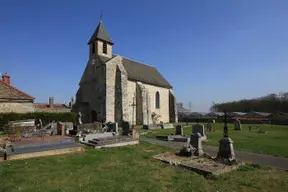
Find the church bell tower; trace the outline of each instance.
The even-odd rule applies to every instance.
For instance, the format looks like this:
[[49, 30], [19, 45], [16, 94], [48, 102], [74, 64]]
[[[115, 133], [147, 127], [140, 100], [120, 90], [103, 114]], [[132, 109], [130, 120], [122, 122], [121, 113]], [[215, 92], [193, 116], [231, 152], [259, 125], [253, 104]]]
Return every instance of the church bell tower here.
[[89, 56], [89, 60], [96, 58], [97, 55], [109, 58], [112, 58], [112, 47], [114, 43], [106, 30], [102, 22], [102, 19], [100, 19], [99, 23], [93, 34], [88, 43], [90, 49]]

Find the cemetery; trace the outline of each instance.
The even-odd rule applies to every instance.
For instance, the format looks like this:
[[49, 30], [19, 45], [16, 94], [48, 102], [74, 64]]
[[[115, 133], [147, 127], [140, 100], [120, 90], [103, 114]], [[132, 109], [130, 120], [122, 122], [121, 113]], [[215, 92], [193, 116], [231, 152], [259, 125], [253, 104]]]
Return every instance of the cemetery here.
[[110, 122], [105, 123], [97, 122], [86, 124], [82, 124], [81, 113], [78, 113], [78, 125], [76, 125], [72, 122], [57, 122], [53, 121], [43, 126], [42, 120], [40, 118], [37, 125], [35, 119], [31, 119], [14, 121], [9, 121], [4, 130], [4, 135], [0, 137], [0, 161], [23, 159], [70, 153], [85, 151], [84, 145], [95, 148], [114, 147], [139, 144], [139, 133], [135, 130], [131, 130], [130, 126], [128, 122], [123, 122], [121, 134], [119, 133], [118, 124]]
[[[203, 123], [197, 122], [192, 124], [180, 123], [175, 124], [166, 129], [160, 126], [152, 129], [143, 129], [139, 127], [132, 129], [128, 122], [123, 122], [119, 127], [117, 123], [111, 122], [103, 123], [97, 122], [85, 124], [81, 123], [81, 115], [78, 114], [76, 126], [70, 123], [52, 122], [45, 125], [35, 124], [33, 120], [8, 122], [13, 128], [22, 127], [21, 137], [16, 137], [15, 130], [11, 131], [10, 143], [15, 145], [5, 147], [9, 151], [8, 159], [0, 164], [0, 175], [5, 175], [9, 180], [0, 177], [0, 181], [4, 190], [9, 191], [16, 188], [26, 191], [37, 190], [93, 191], [97, 190], [104, 191], [152, 191], [156, 190], [163, 191], [234, 191], [250, 191], [252, 186], [257, 191], [269, 191], [273, 190], [280, 191], [285, 191], [288, 187], [286, 180], [288, 172], [243, 162], [237, 159], [233, 149], [239, 150], [239, 146], [245, 151], [248, 147], [259, 152], [265, 140], [269, 143], [268, 137], [272, 137], [269, 142], [274, 142], [274, 137], [281, 141], [280, 134], [285, 140], [287, 128], [273, 125], [270, 129], [267, 125], [251, 125], [241, 124], [240, 120], [228, 124], [226, 119], [223, 123]], [[174, 142], [183, 146], [179, 149], [173, 149], [149, 143], [143, 141], [139, 142], [140, 134], [146, 132], [140, 137], [159, 139], [166, 142]], [[215, 157], [204, 150], [203, 145], [216, 145], [219, 151]], [[286, 151], [277, 145], [271, 155], [286, 156]], [[255, 148], [249, 139], [249, 135], [255, 135], [253, 139], [258, 138], [260, 148]], [[267, 148], [264, 144], [265, 149], [263, 153], [267, 153]], [[223, 181], [229, 184], [223, 186]], [[97, 177], [100, 172], [102, 177]], [[47, 151], [51, 153], [42, 154]], [[18, 174], [14, 175], [16, 170]]]
[[[227, 124], [229, 132], [229, 137], [230, 135], [234, 142], [234, 147], [238, 150], [248, 152], [271, 155], [281, 157], [288, 157], [287, 143], [288, 137], [288, 126], [284, 125], [262, 124], [242, 124], [240, 121], [240, 128], [239, 126], [239, 122], [235, 123], [232, 122]], [[208, 146], [213, 146], [217, 147], [219, 144], [219, 138], [221, 138], [223, 134], [223, 123], [201, 123], [205, 128], [205, 134], [207, 139], [203, 141], [203, 145]], [[165, 130], [157, 129], [144, 135], [148, 138], [164, 138], [171, 135], [175, 134], [176, 129]], [[183, 137], [190, 137], [192, 130], [192, 126], [198, 123], [177, 123], [183, 126]], [[241, 130], [238, 129], [241, 128]]]

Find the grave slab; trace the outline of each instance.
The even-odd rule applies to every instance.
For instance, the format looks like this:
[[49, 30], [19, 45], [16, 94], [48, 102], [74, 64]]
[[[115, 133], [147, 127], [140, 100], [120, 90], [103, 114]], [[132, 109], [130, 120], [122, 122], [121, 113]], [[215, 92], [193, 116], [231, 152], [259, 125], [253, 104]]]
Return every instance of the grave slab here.
[[172, 152], [166, 152], [168, 153], [157, 154], [159, 155], [154, 155], [153, 158], [172, 165], [180, 167], [197, 172], [197, 173], [205, 175], [210, 175], [217, 176], [235, 170], [240, 166], [245, 164], [242, 162], [238, 162], [237, 164], [231, 165], [226, 165], [222, 163], [213, 160], [209, 155], [205, 154], [205, 155], [201, 157], [195, 156], [189, 157], [185, 157], [176, 155], [176, 153]]

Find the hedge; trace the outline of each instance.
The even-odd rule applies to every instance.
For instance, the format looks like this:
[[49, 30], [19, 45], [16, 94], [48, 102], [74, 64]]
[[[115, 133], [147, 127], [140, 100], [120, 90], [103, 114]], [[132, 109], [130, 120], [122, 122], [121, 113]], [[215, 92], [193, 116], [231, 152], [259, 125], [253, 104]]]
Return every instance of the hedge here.
[[71, 122], [75, 123], [76, 121], [76, 114], [72, 112], [66, 113], [58, 113], [40, 112], [36, 112], [32, 113], [0, 113], [0, 130], [2, 130], [5, 125], [10, 121], [22, 120], [29, 119], [35, 119], [36, 121], [39, 119], [41, 119], [43, 124], [44, 125], [49, 123], [53, 121]]
[[[215, 118], [205, 117], [201, 118], [189, 117], [181, 117], [177, 120], [180, 122], [195, 122], [199, 121], [201, 123], [206, 123], [212, 120], [213, 119], [218, 123], [224, 123], [223, 118]], [[270, 120], [240, 120], [242, 124], [261, 124], [265, 123], [266, 124], [270, 124]], [[278, 125], [288, 125], [288, 119], [272, 119], [271, 122], [271, 124]], [[228, 123], [232, 123], [236, 120], [229, 118], [227, 120]]]

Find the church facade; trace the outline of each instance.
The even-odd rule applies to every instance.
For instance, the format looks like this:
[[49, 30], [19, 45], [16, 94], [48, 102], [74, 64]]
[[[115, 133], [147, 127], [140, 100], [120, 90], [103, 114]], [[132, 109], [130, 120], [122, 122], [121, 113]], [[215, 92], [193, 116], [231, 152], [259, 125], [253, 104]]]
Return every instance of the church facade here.
[[73, 107], [73, 111], [82, 113], [83, 122], [106, 121], [118, 122], [127, 121], [131, 124], [145, 125], [162, 122], [164, 123], [173, 122], [177, 122], [177, 116], [176, 99], [171, 86], [167, 80], [162, 76], [156, 68], [146, 64], [126, 58], [122, 56], [113, 54], [113, 42], [106, 30], [101, 20], [88, 43], [89, 47], [89, 59], [80, 81], [78, 90], [76, 96], [76, 101]]

